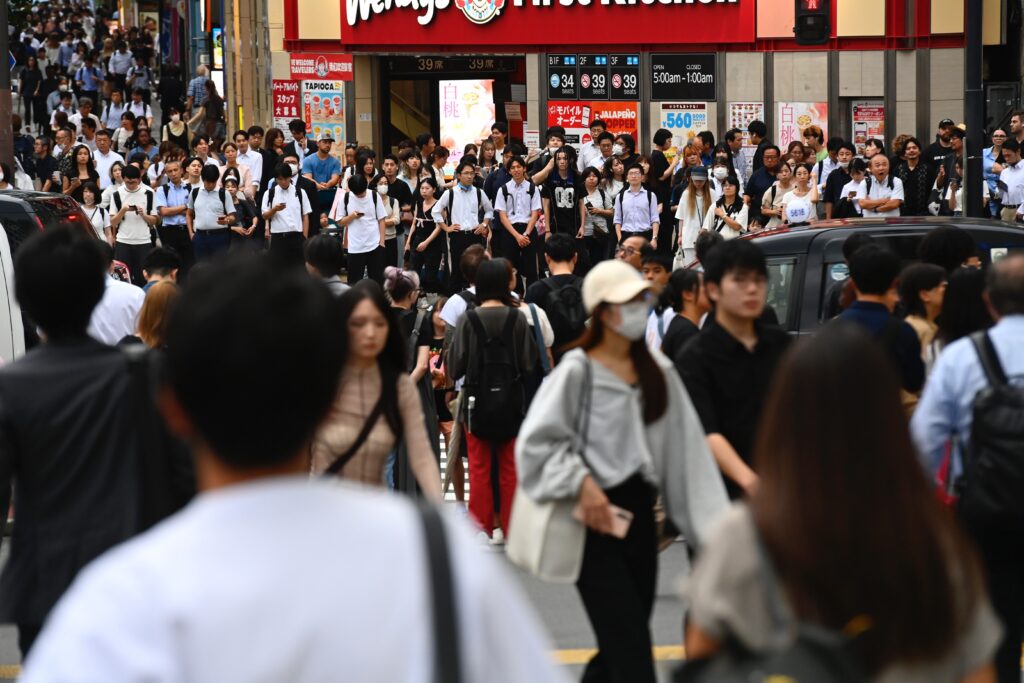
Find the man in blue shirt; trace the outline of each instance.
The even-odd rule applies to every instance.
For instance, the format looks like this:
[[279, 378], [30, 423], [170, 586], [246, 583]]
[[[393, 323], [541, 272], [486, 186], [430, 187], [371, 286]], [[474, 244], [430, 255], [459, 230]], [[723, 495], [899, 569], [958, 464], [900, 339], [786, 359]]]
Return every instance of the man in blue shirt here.
[[182, 181], [183, 172], [179, 161], [173, 160], [166, 163], [164, 171], [169, 181], [155, 191], [155, 204], [161, 217], [161, 224], [156, 228], [163, 246], [173, 249], [181, 259], [180, 272], [181, 279], [185, 278], [194, 261], [192, 242], [188, 231], [186, 217], [191, 189], [188, 183]]
[[103, 76], [102, 72], [94, 63], [94, 58], [92, 54], [87, 53], [84, 59], [84, 65], [78, 69], [74, 77], [76, 83], [79, 89], [80, 98], [87, 98], [94, 102], [98, 102], [98, 92]]
[[[972, 340], [964, 337], [942, 350], [911, 421], [911, 431], [929, 475], [934, 478], [942, 463], [947, 444], [955, 435], [961, 444], [970, 443], [974, 399], [989, 384]], [[1024, 538], [1019, 529], [983, 528], [975, 523], [968, 525], [968, 530], [980, 552], [987, 571], [988, 587], [993, 607], [1003, 623], [1004, 639], [996, 654], [995, 661], [1000, 683], [1020, 680], [1020, 648], [1024, 610]], [[1024, 256], [1012, 255], [991, 266], [985, 296], [986, 304], [997, 324], [987, 332], [1005, 374], [1011, 384], [1020, 387], [1024, 382]], [[960, 448], [950, 461], [951, 477], [955, 480], [963, 470]]]
[[862, 326], [869, 334], [880, 342], [893, 359], [896, 369], [900, 372], [902, 389], [911, 393], [917, 393], [924, 384], [924, 368], [919, 340], [916, 333], [909, 324], [896, 318], [892, 313], [898, 300], [897, 283], [900, 270], [899, 255], [876, 244], [869, 244], [857, 250], [850, 258], [849, 267], [856, 294], [856, 301], [839, 316], [842, 320], [851, 321]]
[[[302, 175], [316, 183], [320, 206], [329, 208], [333, 206], [341, 173], [340, 161], [330, 153], [333, 143], [333, 136], [329, 130], [325, 130], [320, 133], [317, 143], [317, 154], [305, 156], [302, 162]], [[320, 216], [312, 216], [311, 223], [319, 225]]]

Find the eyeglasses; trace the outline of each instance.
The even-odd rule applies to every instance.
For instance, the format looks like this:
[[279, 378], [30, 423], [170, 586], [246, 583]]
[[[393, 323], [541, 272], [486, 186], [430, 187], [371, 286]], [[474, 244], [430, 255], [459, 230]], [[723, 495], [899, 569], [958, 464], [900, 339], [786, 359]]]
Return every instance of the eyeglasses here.
[[636, 254], [639, 252], [633, 247], [617, 246], [615, 252], [616, 255], [624, 255], [628, 257]]

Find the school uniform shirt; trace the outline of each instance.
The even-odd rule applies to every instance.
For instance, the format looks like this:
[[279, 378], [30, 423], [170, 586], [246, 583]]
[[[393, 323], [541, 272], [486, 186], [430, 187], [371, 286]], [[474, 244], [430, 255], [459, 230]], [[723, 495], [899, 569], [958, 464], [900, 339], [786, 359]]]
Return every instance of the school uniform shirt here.
[[311, 213], [311, 208], [308, 200], [303, 192], [299, 191], [294, 183], [290, 183], [288, 188], [283, 188], [275, 181], [271, 188], [273, 192], [273, 203], [271, 203], [271, 193], [270, 188], [264, 195], [261, 207], [261, 213], [265, 213], [273, 206], [284, 202], [287, 206], [271, 218], [268, 223], [272, 235], [293, 232], [303, 233], [303, 222], [302, 217]]
[[135, 335], [137, 331], [138, 317], [145, 298], [145, 292], [139, 287], [108, 276], [105, 280], [105, 290], [101, 299], [92, 312], [87, 332], [89, 336], [105, 344], [114, 345], [126, 336]]
[[355, 212], [364, 214], [353, 220], [346, 228], [348, 239], [348, 252], [358, 254], [372, 252], [380, 247], [380, 234], [379, 221], [386, 219], [390, 213], [378, 193], [368, 190], [361, 197], [352, 192], [348, 192], [348, 207], [344, 209], [344, 199], [338, 205], [338, 210], [343, 214], [340, 218]]
[[680, 197], [675, 217], [676, 221], [681, 223], [682, 245], [684, 249], [694, 249], [696, 240], [701, 229], [709, 207], [714, 205], [719, 196], [713, 188], [709, 188], [710, 202], [705, 202], [701, 194], [695, 194], [692, 210], [690, 204], [690, 191], [688, 187]]
[[826, 185], [829, 177], [833, 171], [839, 168], [838, 161], [833, 161], [831, 157], [827, 156], [814, 164], [813, 172], [817, 179], [819, 195], [824, 195]]
[[[594, 237], [595, 225], [599, 232], [609, 234], [609, 226], [607, 217], [599, 215], [593, 215], [587, 210], [584, 217], [584, 237]], [[589, 201], [594, 208], [604, 210], [614, 210], [614, 197], [604, 190], [600, 188], [596, 188], [594, 192], [583, 198], [584, 201]]]
[[136, 88], [140, 88], [144, 90], [151, 90], [151, 73], [148, 67], [144, 66], [140, 67], [138, 65], [130, 67], [126, 75], [130, 82], [132, 89]]
[[128, 111], [129, 111], [138, 118], [147, 118], [152, 117], [152, 112], [151, 107], [143, 102], [136, 103], [134, 100], [128, 104]]
[[[116, 241], [128, 245], [145, 245], [151, 243], [150, 232], [150, 227], [140, 215], [129, 209], [124, 215], [117, 229]], [[154, 193], [152, 189], [141, 183], [135, 191], [131, 192], [123, 185], [115, 190], [115, 194], [119, 195], [121, 207], [128, 206], [136, 206], [140, 208], [143, 214], [147, 213], [147, 205], [152, 204], [153, 208], [147, 215], [157, 215], [155, 196], [151, 202], [146, 198]], [[109, 210], [113, 213], [119, 211], [116, 203], [112, 200]]]
[[[220, 683], [227, 681], [284, 680], [299, 683], [334, 680], [369, 682], [428, 683], [433, 680], [434, 633], [431, 585], [421, 521], [415, 506], [397, 496], [368, 491], [350, 483], [294, 477], [271, 477], [199, 494], [184, 510], [146, 533], [120, 545], [84, 569], [53, 612], [23, 672], [25, 683], [66, 680]], [[565, 683], [568, 679], [550, 658], [542, 629], [511, 572], [479, 550], [466, 523], [446, 517], [443, 521], [449, 551], [464, 680], [497, 683]], [[266, 557], [265, 538], [287, 539], [288, 551]], [[288, 627], [261, 630], [252, 628], [287, 614]], [[400, 642], [409, 657], [394, 657], [394, 644]]]
[[[191, 192], [189, 196], [188, 209], [194, 213], [193, 222], [193, 229], [198, 232], [229, 229], [224, 225], [218, 224], [217, 219], [236, 212], [229, 192], [216, 189], [208, 190], [204, 187], [198, 187], [194, 200]], [[219, 194], [224, 191], [224, 201], [222, 202]]]
[[[593, 141], [582, 144], [577, 163], [577, 170], [581, 173], [589, 166], [593, 165], [593, 162], [602, 157], [600, 147]], [[500, 159], [501, 157], [495, 157]]]
[[77, 135], [82, 135], [82, 120], [85, 118], [92, 119], [96, 125], [97, 130], [102, 130], [102, 126], [99, 118], [94, 114], [83, 115], [81, 112], [77, 112], [68, 117], [68, 124], [75, 126]]
[[645, 340], [650, 350], [660, 350], [662, 345], [662, 341], [674, 318], [679, 314], [672, 308], [668, 308], [660, 312], [655, 309], [651, 310], [649, 314], [645, 335]]
[[105, 229], [110, 227], [110, 216], [108, 211], [101, 206], [95, 205], [91, 210], [83, 205], [82, 209], [93, 228], [98, 238], [102, 240], [106, 240]]
[[[718, 217], [715, 212], [719, 205], [717, 200], [707, 211], [702, 229], [711, 232], [719, 232], [726, 241], [740, 236], [742, 232], [733, 229], [723, 219]], [[735, 203], [726, 209], [726, 213], [730, 218], [739, 223], [745, 232], [749, 219], [749, 211], [747, 206], [739, 197]]]
[[494, 210], [506, 214], [510, 223], [515, 224], [529, 224], [532, 212], [542, 210], [540, 189], [535, 187], [529, 179], [524, 179], [522, 183], [517, 185], [514, 180], [510, 180], [498, 191], [494, 204]]
[[[437, 222], [443, 222], [449, 226], [458, 225], [461, 232], [469, 232], [475, 230], [480, 224], [493, 219], [494, 208], [484, 192], [472, 186], [467, 188], [458, 183], [454, 188], [447, 190], [435, 204], [430, 213]], [[445, 216], [446, 209], [450, 215], [447, 219]]]
[[99, 175], [99, 187], [102, 191], [111, 185], [110, 172], [111, 166], [116, 162], [126, 163], [124, 157], [120, 154], [111, 150], [105, 155], [96, 150], [92, 154], [96, 170]]
[[[866, 178], [862, 187], [858, 194], [858, 199], [898, 199], [902, 202], [905, 198], [903, 185], [900, 179], [891, 175], [880, 182], [873, 177], [871, 178], [870, 189], [868, 189], [868, 179]], [[863, 217], [900, 217], [900, 207], [889, 211], [881, 212], [869, 209], [862, 209]], [[893, 184], [892, 190], [889, 187], [890, 178]]]
[[134, 63], [134, 59], [131, 52], [127, 50], [124, 52], [116, 51], [110, 56], [108, 64], [108, 70], [111, 74], [122, 75], [126, 75], [128, 71]]
[[[169, 208], [188, 206], [191, 199], [191, 190], [188, 183], [183, 182], [177, 185], [168, 182], [156, 191], [155, 202], [158, 212], [160, 207]], [[186, 215], [183, 213], [161, 218], [161, 224], [166, 227], [173, 226], [186, 226]]]
[[864, 180], [859, 181], [859, 182], [851, 180], [841, 189], [840, 198], [849, 198], [851, 193], [855, 195], [852, 203], [858, 213], [862, 215], [864, 214], [860, 208], [858, 197], [865, 191], [866, 185]]
[[1004, 207], [1018, 207], [1024, 204], [1024, 164], [1019, 162], [1016, 164], [1006, 166], [999, 176], [999, 185], [1001, 196], [1001, 202]]
[[259, 189], [261, 185], [263, 174], [263, 156], [257, 151], [255, 151], [250, 147], [246, 153], [237, 155], [237, 163], [246, 167], [250, 170], [251, 185]]
[[657, 207], [657, 198], [655, 193], [641, 186], [636, 192], [627, 186], [624, 191], [615, 196], [613, 224], [620, 225], [622, 234], [645, 232], [652, 229], [653, 223], [660, 222]]
[[102, 128], [110, 130], [115, 130], [119, 128], [121, 124], [121, 116], [127, 109], [127, 104], [123, 102], [119, 105], [115, 105], [109, 102], [104, 108], [100, 116], [100, 124]]

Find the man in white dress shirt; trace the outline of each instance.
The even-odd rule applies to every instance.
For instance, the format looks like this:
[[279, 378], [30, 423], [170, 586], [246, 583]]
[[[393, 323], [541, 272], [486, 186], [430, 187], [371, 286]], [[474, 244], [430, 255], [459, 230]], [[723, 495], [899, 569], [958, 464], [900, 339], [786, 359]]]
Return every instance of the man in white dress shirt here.
[[99, 242], [100, 246], [107, 260], [108, 276], [105, 281], [105, 289], [102, 299], [93, 310], [88, 327], [89, 336], [108, 345], [115, 345], [127, 336], [136, 335], [138, 318], [145, 296], [144, 290], [138, 286], [113, 278], [113, 263], [114, 255], [113, 248], [105, 242]]
[[888, 158], [883, 154], [877, 154], [871, 160], [870, 175], [860, 189], [856, 198], [859, 207], [862, 211], [864, 217], [898, 217], [900, 213], [900, 208], [905, 198], [904, 189], [901, 179], [890, 174], [890, 166]]
[[465, 288], [465, 281], [455, 264], [460, 263], [462, 253], [472, 244], [480, 244], [485, 246], [489, 243], [490, 225], [493, 215], [493, 206], [482, 190], [474, 186], [476, 171], [473, 165], [468, 163], [461, 163], [456, 170], [457, 184], [444, 193], [431, 210], [432, 217], [447, 235], [448, 243], [448, 262], [451, 268], [449, 287], [451, 292], [458, 292]]
[[[308, 446], [335, 399], [349, 333], [328, 290], [299, 269], [280, 270], [265, 258], [211, 266], [202, 278], [195, 274], [181, 298], [169, 335], [161, 409], [169, 427], [192, 445], [200, 494], [177, 515], [108, 553], [84, 569], [51, 614], [25, 665], [21, 683], [76, 680], [217, 683], [244, 681], [425, 683], [453, 679], [440, 652], [453, 645], [463, 680], [493, 683], [564, 683], [514, 577], [476, 546], [461, 522], [418, 511], [408, 499], [320, 479], [309, 481]], [[439, 580], [458, 587], [450, 600], [440, 599]]]
[[239, 130], [234, 133], [233, 139], [237, 147], [238, 154], [236, 159], [238, 163], [247, 167], [250, 171], [251, 184], [253, 188], [254, 195], [258, 194], [261, 184], [264, 170], [263, 167], [263, 156], [258, 152], [252, 149], [249, 144], [249, 133], [245, 130]]

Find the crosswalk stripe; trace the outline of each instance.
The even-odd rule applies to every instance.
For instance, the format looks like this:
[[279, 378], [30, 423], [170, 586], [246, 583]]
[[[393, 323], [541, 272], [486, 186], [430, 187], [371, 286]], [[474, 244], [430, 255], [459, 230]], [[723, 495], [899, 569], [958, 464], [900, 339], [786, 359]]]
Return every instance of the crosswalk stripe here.
[[[560, 665], [579, 665], [588, 663], [598, 651], [597, 649], [564, 649], [552, 652], [553, 659]], [[654, 661], [680, 661], [685, 659], [685, 649], [681, 646], [656, 646], [652, 648]]]

